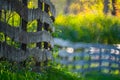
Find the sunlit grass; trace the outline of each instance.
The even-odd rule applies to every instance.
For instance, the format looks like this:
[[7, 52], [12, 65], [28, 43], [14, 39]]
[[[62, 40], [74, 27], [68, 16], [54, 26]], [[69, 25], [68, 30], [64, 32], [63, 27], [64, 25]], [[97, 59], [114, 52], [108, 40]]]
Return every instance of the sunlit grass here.
[[72, 41], [79, 42], [87, 42], [92, 43], [90, 42], [99, 43], [105, 43], [107, 44], [120, 43], [120, 35], [119, 37], [120, 31], [120, 22], [119, 18], [118, 18], [114, 16], [109, 15], [107, 16], [103, 14], [99, 13], [100, 14], [87, 14], [89, 13], [85, 14], [86, 13], [82, 14], [74, 15], [69, 15], [63, 16], [65, 15], [59, 15], [56, 19], [55, 25], [57, 30], [61, 30], [61, 32], [59, 32], [57, 37], [63, 38], [64, 39], [68, 39]]

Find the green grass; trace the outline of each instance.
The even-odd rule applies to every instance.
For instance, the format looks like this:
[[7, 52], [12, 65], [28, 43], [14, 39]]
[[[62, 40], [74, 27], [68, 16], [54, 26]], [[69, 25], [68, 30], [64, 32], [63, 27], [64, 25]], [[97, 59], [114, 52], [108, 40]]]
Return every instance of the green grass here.
[[23, 70], [15, 72], [12, 72], [8, 70], [2, 71], [4, 70], [1, 70], [0, 75], [0, 79], [3, 80], [75, 80], [73, 79], [77, 80], [77, 77], [70, 74], [64, 71], [58, 70], [60, 69], [53, 68], [49, 68], [49, 70], [44, 71], [46, 72], [39, 73], [39, 74], [34, 72], [28, 71], [24, 70], [26, 71]]
[[3, 62], [0, 62], [0, 80], [120, 80], [120, 76], [119, 75], [111, 74], [112, 75], [108, 74], [105, 74], [97, 72], [90, 72], [85, 75], [86, 76], [81, 76], [81, 74], [73, 73], [70, 72], [65, 69], [56, 67], [57, 66], [54, 66], [50, 68], [42, 70], [41, 71], [40, 73], [36, 73], [31, 71], [28, 69], [23, 68], [19, 69], [15, 66], [12, 65], [12, 64], [5, 61], [1, 61]]
[[119, 18], [112, 16], [108, 15], [108, 16], [103, 15], [105, 14], [89, 14], [85, 13], [87, 14], [71, 15], [65, 15], [67, 16], [61, 15], [57, 16], [55, 24], [56, 28], [55, 38], [56, 37], [57, 37], [70, 40], [75, 42], [79, 42], [96, 43], [102, 43], [111, 44], [120, 43], [120, 22]]
[[1, 62], [0, 63], [0, 80], [78, 80], [78, 79], [77, 75], [74, 74], [67, 71], [67, 70], [60, 68], [55, 67], [51, 67], [47, 69], [41, 70], [41, 72], [39, 73], [32, 72], [30, 69], [24, 68], [19, 69], [17, 66], [13, 66], [13, 65], [5, 61]]
[[110, 74], [106, 74], [95, 72], [90, 72], [85, 75], [87, 76], [82, 79], [85, 80], [120, 80], [120, 75], [115, 75], [111, 74], [110, 76]]

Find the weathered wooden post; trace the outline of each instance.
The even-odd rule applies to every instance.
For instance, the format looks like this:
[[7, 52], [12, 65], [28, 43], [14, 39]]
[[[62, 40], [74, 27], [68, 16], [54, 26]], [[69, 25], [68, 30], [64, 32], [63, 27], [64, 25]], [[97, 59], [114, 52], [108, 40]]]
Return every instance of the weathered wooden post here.
[[[27, 31], [27, 24], [28, 22], [22, 18], [22, 17], [21, 15], [22, 23], [21, 21], [22, 25], [21, 28], [23, 31]], [[27, 44], [23, 43], [21, 45], [21, 49], [24, 50], [26, 50]], [[23, 3], [26, 8], [27, 6], [27, 0], [22, 0], [22, 5]], [[28, 17], [29, 17], [29, 16], [28, 15]]]
[[[42, 31], [42, 28], [43, 24], [40, 19], [37, 19], [37, 23], [38, 27], [37, 26], [37, 31]], [[41, 1], [40, 3], [40, 0], [38, 0], [38, 9], [39, 7], [42, 11], [42, 5], [43, 5]], [[39, 42], [35, 45], [40, 49], [42, 48], [42, 42]], [[36, 62], [36, 66], [40, 66], [42, 64], [40, 62]]]
[[[52, 59], [51, 48], [53, 48], [53, 39], [51, 35], [51, 32], [53, 32], [53, 24], [55, 17], [55, 8], [51, 1], [49, 0], [38, 0], [38, 7], [36, 8], [31, 8], [33, 9], [28, 8], [28, 0], [0, 0], [0, 33], [4, 34], [4, 36], [8, 36], [13, 42], [16, 42], [20, 44], [20, 46], [19, 48], [13, 47], [15, 46], [10, 45], [5, 41], [7, 40], [1, 41], [0, 39], [0, 58], [4, 57], [5, 58], [10, 61], [17, 62], [19, 63], [24, 61], [28, 59], [31, 55], [35, 60], [36, 62], [36, 66], [40, 66], [40, 63], [42, 63], [45, 65], [47, 65], [48, 60], [50, 60]], [[6, 15], [6, 18], [9, 16], [3, 13], [8, 11], [13, 12], [14, 12], [19, 15], [21, 19], [19, 20], [21, 24], [15, 28], [14, 25], [10, 25], [7, 21], [3, 21], [2, 18], [3, 15]], [[36, 32], [27, 32], [28, 27], [27, 29], [28, 22], [35, 20], [37, 21], [37, 28]], [[36, 47], [32, 48], [28, 48], [27, 45], [33, 43], [37, 44], [36, 45]]]

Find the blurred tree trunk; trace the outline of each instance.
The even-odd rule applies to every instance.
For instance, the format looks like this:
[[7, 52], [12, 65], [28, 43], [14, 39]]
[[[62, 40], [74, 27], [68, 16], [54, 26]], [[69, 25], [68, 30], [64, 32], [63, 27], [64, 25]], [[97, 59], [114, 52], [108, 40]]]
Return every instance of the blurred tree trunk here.
[[112, 4], [113, 10], [112, 11], [112, 15], [116, 16], [117, 9], [116, 5], [117, 1], [116, 0], [112, 0]]
[[69, 7], [71, 3], [72, 0], [66, 0], [66, 5], [64, 9], [64, 14], [68, 14], [69, 12]]
[[104, 11], [103, 9], [104, 14], [107, 14], [109, 10], [109, 0], [104, 0]]

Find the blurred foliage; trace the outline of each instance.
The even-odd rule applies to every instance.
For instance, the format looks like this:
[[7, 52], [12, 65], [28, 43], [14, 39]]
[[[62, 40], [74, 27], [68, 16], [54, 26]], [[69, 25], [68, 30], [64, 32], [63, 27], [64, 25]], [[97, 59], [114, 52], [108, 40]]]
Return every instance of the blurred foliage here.
[[96, 0], [98, 1], [94, 0], [74, 0], [69, 7], [70, 13], [77, 14], [83, 12], [87, 13], [88, 12], [94, 13], [97, 12], [102, 12], [103, 8], [103, 0]]
[[[61, 1], [57, 0], [51, 0], [54, 4], [56, 8], [57, 14], [58, 15], [66, 13], [64, 12], [66, 11], [64, 10], [69, 11], [68, 14], [72, 14], [87, 13], [103, 13], [104, 7], [104, 0], [59, 0]], [[116, 0], [116, 4], [115, 5], [117, 8], [117, 16], [120, 16], [120, 0]], [[108, 3], [109, 12], [108, 10], [109, 13], [107, 14], [111, 14], [111, 13], [113, 9], [112, 0], [109, 0], [109, 5]], [[68, 5], [68, 1], [70, 4], [71, 5]], [[66, 9], [66, 5], [67, 7], [68, 10], [67, 10]]]
[[[116, 4], [115, 5], [117, 8], [117, 13], [115, 18], [115, 16], [111, 16], [111, 15], [113, 8], [112, 4], [112, 0], [109, 0], [109, 4], [108, 6], [109, 10], [107, 15], [104, 15], [103, 11], [104, 5], [104, 0], [60, 0], [62, 1], [50, 0], [55, 4], [57, 12], [57, 16], [55, 24], [56, 28], [56, 31], [54, 36], [57, 37], [70, 40], [76, 42], [81, 42], [94, 43], [98, 43], [113, 44], [120, 43], [119, 38], [120, 40], [120, 30], [119, 32], [120, 25], [120, 21], [117, 17], [120, 16], [120, 0], [116, 0]], [[69, 10], [67, 14], [68, 15], [64, 14], [64, 9], [67, 9]], [[66, 3], [70, 1], [70, 5], [68, 5], [68, 3]], [[62, 3], [63, 3], [63, 6], [59, 5]], [[67, 8], [66, 7], [67, 4]]]
[[[96, 43], [100, 43], [111, 44], [120, 43], [120, 22], [119, 18], [118, 18], [114, 16], [106, 16], [103, 14], [89, 14], [85, 13], [87, 14], [70, 15], [66, 15], [68, 16], [61, 15], [57, 16], [55, 24], [56, 28], [56, 32], [57, 36], [54, 37], [64, 38], [62, 39], [68, 39], [75, 42], [84, 42], [91, 43], [89, 42]], [[58, 31], [60, 32], [57, 32]]]

